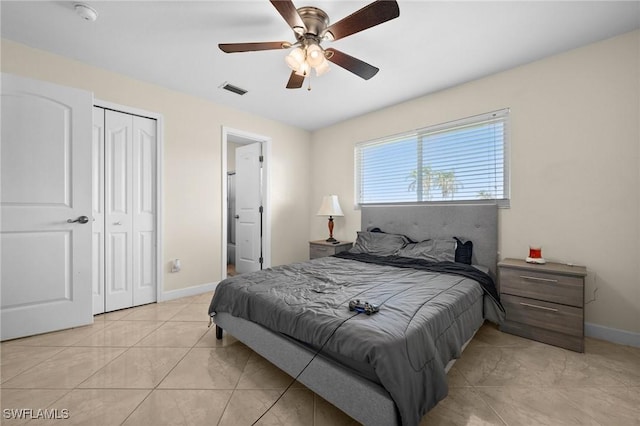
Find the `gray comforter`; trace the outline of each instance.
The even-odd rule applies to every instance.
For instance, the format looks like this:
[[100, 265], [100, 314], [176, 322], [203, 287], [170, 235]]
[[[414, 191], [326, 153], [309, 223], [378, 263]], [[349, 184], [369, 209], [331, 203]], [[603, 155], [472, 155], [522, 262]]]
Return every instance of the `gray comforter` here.
[[[462, 276], [394, 266], [367, 263], [335, 257], [326, 257], [306, 262], [280, 266], [223, 280], [217, 287], [209, 309], [209, 314], [215, 317], [215, 312], [224, 312], [254, 322], [274, 331], [282, 333], [308, 344], [372, 366], [379, 381], [389, 393], [398, 408], [402, 425], [417, 425], [425, 413], [448, 394], [445, 367], [448, 361], [459, 356], [462, 345], [481, 324], [482, 320], [468, 320], [471, 307], [486, 302], [483, 289], [475, 280]], [[349, 311], [348, 304], [353, 298], [380, 304], [380, 312], [370, 316]]]

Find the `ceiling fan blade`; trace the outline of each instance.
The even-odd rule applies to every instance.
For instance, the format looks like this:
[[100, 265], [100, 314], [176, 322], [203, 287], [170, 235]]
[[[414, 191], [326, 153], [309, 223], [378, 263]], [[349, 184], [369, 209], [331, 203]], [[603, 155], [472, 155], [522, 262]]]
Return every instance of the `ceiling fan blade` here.
[[299, 75], [294, 72], [292, 72], [286, 87], [288, 89], [294, 89], [301, 88], [303, 84], [305, 77]]
[[396, 0], [377, 0], [350, 15], [331, 25], [326, 29], [325, 34], [330, 32], [333, 37], [333, 40], [337, 40], [372, 27], [398, 17], [400, 12]]
[[305, 25], [297, 10], [297, 9], [291, 0], [270, 0], [272, 4], [277, 10], [285, 20], [292, 29], [298, 27], [304, 30], [306, 29]]
[[221, 50], [226, 53], [246, 52], [251, 51], [275, 50], [284, 49], [291, 47], [291, 43], [284, 41], [276, 41], [274, 42], [264, 42], [242, 43], [234, 43], [220, 44], [218, 45]]
[[371, 78], [376, 75], [379, 70], [380, 69], [356, 58], [332, 48], [329, 48], [324, 51], [329, 52], [326, 56], [327, 60], [357, 75], [366, 80]]

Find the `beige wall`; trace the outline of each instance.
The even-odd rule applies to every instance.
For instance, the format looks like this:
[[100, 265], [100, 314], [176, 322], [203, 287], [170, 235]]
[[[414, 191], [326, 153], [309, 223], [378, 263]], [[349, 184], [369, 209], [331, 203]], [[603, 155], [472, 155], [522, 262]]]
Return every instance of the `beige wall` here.
[[[637, 333], [640, 328], [640, 33], [636, 32], [571, 51], [444, 91], [407, 102], [314, 132], [312, 136], [313, 182], [311, 194], [311, 239], [323, 238], [326, 233], [326, 219], [313, 216], [323, 194], [338, 193], [346, 217], [336, 219], [335, 235], [339, 239], [353, 239], [360, 226], [360, 212], [353, 209], [353, 147], [355, 143], [507, 107], [511, 108], [511, 209], [500, 210], [499, 244], [502, 257], [524, 258], [528, 252], [528, 244], [535, 242], [543, 246], [543, 256], [549, 260], [586, 265], [589, 271], [585, 300], [596, 299], [586, 305], [586, 322]], [[428, 79], [428, 71], [421, 75]]]
[[[164, 119], [164, 234], [163, 255], [165, 291], [218, 282], [222, 274], [221, 263], [221, 177], [221, 127], [225, 126], [272, 138], [271, 166], [272, 250], [272, 265], [306, 259], [308, 248], [306, 239], [299, 236], [308, 234], [310, 213], [308, 207], [310, 136], [308, 132], [256, 116], [220, 106], [206, 100], [186, 95], [6, 40], [2, 40], [2, 71], [90, 91], [99, 99], [162, 114]], [[180, 257], [183, 271], [169, 274], [169, 260]]]
[[[221, 274], [221, 125], [273, 138], [271, 165], [272, 257], [273, 265], [306, 259], [308, 250], [306, 235], [311, 239], [326, 238], [326, 218], [314, 216], [323, 194], [338, 194], [346, 217], [336, 218], [335, 237], [352, 240], [360, 226], [360, 213], [353, 208], [353, 143], [507, 107], [512, 110], [511, 153], [511, 209], [500, 210], [500, 245], [502, 257], [525, 257], [529, 242], [541, 243], [546, 259], [586, 265], [589, 271], [586, 300], [597, 299], [586, 306], [586, 322], [640, 333], [640, 32], [635, 32], [598, 43], [347, 121], [312, 134], [242, 112], [7, 41], [2, 41], [2, 71], [92, 91], [97, 98], [163, 114], [165, 122], [164, 169], [164, 238], [165, 291], [219, 281]], [[169, 259], [182, 258], [183, 271], [177, 274], [167, 273]]]

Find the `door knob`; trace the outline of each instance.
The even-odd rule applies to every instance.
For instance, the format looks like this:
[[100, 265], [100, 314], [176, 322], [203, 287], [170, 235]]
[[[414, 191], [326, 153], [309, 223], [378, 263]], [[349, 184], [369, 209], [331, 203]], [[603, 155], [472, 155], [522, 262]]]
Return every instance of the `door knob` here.
[[241, 217], [238, 215], [233, 216], [236, 218], [234, 219], [238, 219]]
[[73, 220], [74, 219], [69, 219], [68, 218], [67, 223], [74, 223], [78, 222], [82, 224], [84, 224], [88, 223], [89, 220], [87, 216], [81, 216]]
[[123, 224], [119, 221], [115, 222], [114, 221], [113, 225], [121, 225]]

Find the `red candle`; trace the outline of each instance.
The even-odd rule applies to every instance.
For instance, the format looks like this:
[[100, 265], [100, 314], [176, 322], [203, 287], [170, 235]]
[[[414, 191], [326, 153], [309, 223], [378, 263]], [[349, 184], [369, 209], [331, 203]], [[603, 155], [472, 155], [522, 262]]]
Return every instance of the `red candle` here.
[[535, 259], [537, 259], [542, 258], [541, 251], [541, 247], [538, 247], [530, 246], [529, 251], [529, 257]]

